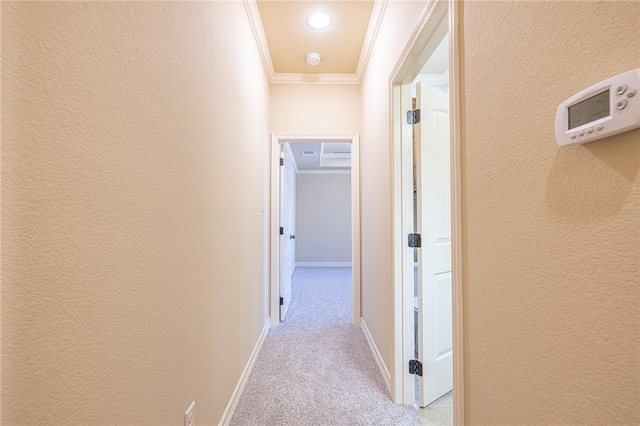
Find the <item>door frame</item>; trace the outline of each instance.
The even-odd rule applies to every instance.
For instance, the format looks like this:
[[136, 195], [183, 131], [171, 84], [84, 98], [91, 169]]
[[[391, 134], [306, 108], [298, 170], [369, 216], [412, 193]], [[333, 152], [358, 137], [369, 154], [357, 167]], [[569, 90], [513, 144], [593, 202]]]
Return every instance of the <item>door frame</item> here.
[[343, 134], [327, 133], [272, 133], [270, 147], [270, 204], [269, 259], [270, 271], [269, 275], [270, 301], [270, 324], [271, 328], [279, 326], [279, 264], [280, 260], [279, 249], [279, 221], [280, 213], [279, 190], [280, 176], [279, 169], [280, 143], [313, 142], [339, 142], [351, 144], [351, 183], [352, 253], [352, 324], [356, 327], [360, 326], [361, 310], [360, 231], [360, 182], [359, 177], [360, 161], [359, 154], [360, 150], [358, 134], [350, 133]]
[[462, 14], [462, 3], [455, 0], [431, 0], [426, 6], [390, 77], [393, 105], [392, 116], [393, 158], [392, 162], [393, 174], [394, 293], [393, 342], [394, 371], [392, 386], [394, 402], [413, 405], [415, 400], [414, 377], [408, 373], [408, 361], [414, 358], [413, 338], [414, 330], [413, 312], [414, 308], [413, 291], [413, 250], [407, 247], [406, 236], [413, 228], [413, 193], [412, 128], [406, 124], [405, 111], [411, 108], [411, 84], [437, 45], [435, 41], [443, 26], [447, 24], [449, 35], [449, 85], [451, 128], [451, 160], [452, 290], [453, 377], [454, 425], [464, 425], [463, 313], [461, 211], [460, 102], [461, 90], [460, 73], [461, 54], [460, 45]]

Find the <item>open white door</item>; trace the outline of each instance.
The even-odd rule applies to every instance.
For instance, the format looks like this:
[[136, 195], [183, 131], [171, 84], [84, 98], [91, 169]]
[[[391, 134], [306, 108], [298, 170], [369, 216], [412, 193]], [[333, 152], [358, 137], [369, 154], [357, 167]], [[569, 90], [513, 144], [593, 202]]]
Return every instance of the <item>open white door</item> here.
[[295, 209], [296, 177], [293, 158], [290, 149], [285, 149], [286, 145], [282, 144], [281, 154], [280, 181], [280, 224], [281, 228], [279, 250], [280, 248], [280, 280], [279, 284], [280, 300], [280, 321], [284, 321], [286, 317], [291, 301], [292, 296], [291, 289], [291, 280], [295, 267]]
[[417, 83], [416, 105], [420, 112], [420, 121], [415, 127], [416, 160], [417, 166], [417, 225], [422, 241], [418, 259], [419, 276], [418, 289], [418, 358], [422, 365], [423, 374], [419, 379], [419, 400], [421, 408], [428, 405], [453, 389], [452, 324], [451, 235], [450, 131], [449, 100], [448, 94], [422, 83]]

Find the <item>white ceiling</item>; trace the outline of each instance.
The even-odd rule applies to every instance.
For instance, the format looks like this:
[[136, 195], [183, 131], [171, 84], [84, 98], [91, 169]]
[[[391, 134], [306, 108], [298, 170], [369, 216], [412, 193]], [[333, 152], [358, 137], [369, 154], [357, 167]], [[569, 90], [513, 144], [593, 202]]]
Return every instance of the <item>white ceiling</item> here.
[[[320, 141], [316, 142], [301, 142], [289, 143], [298, 171], [346, 171], [350, 170], [351, 153], [351, 144], [347, 141], [335, 143], [337, 142], [324, 143]], [[308, 153], [314, 152], [314, 155], [303, 155], [303, 152]]]

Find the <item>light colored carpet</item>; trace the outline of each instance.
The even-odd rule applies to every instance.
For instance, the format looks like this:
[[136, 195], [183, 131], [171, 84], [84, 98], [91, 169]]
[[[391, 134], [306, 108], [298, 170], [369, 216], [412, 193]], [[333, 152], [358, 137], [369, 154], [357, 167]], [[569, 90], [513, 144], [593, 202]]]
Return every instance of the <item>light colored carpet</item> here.
[[268, 334], [230, 425], [245, 426], [307, 425], [311, 426], [366, 425], [421, 425], [416, 407], [395, 405], [390, 399], [385, 385], [362, 331], [350, 325], [351, 307], [351, 268], [321, 268], [297, 267], [293, 277], [293, 296], [287, 320]]

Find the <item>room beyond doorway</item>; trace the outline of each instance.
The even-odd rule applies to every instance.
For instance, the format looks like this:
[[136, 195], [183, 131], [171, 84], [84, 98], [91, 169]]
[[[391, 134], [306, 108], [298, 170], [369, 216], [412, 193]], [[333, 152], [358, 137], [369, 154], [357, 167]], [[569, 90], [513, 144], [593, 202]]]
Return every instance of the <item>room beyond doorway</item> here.
[[[282, 274], [281, 267], [281, 245], [286, 244], [280, 234], [281, 220], [281, 209], [280, 196], [282, 179], [280, 169], [280, 160], [284, 145], [287, 144], [291, 147], [299, 146], [307, 149], [309, 143], [321, 143], [321, 149], [327, 154], [324, 159], [335, 160], [344, 159], [344, 145], [348, 144], [350, 148], [349, 162], [351, 186], [351, 243], [352, 296], [351, 323], [358, 328], [360, 324], [360, 241], [359, 179], [359, 136], [355, 134], [272, 134], [270, 160], [271, 166], [270, 183], [271, 191], [270, 200], [271, 204], [270, 213], [270, 306], [271, 328], [276, 327], [279, 323], [280, 313], [280, 285]], [[296, 151], [305, 151], [305, 149], [290, 149], [292, 154]], [[335, 167], [345, 167], [344, 161]]]

